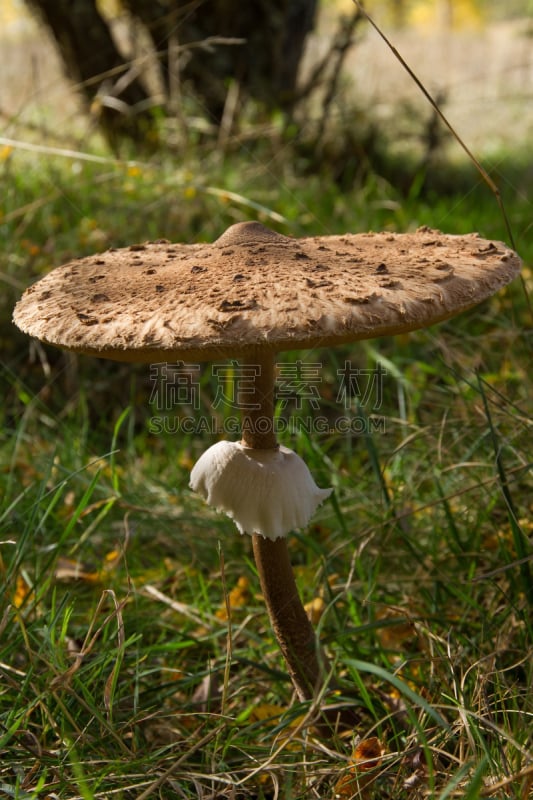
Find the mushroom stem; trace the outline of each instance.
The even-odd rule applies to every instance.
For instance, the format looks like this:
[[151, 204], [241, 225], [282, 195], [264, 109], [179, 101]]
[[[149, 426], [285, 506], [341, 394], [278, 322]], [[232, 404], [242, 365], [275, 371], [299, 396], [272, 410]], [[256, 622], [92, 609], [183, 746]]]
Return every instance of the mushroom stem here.
[[295, 582], [287, 546], [287, 539], [281, 538], [274, 540], [267, 539], [257, 534], [253, 534], [253, 550], [262, 589], [272, 626], [298, 696], [300, 700], [308, 700], [313, 698], [320, 687], [322, 674], [320, 654], [314, 630], [302, 605]]
[[[253, 550], [262, 590], [273, 629], [300, 701], [312, 699], [321, 683], [320, 654], [315, 632], [301, 602], [296, 585], [288, 551], [286, 538], [269, 539], [254, 532], [253, 537]], [[253, 389], [247, 393], [247, 402], [242, 404], [243, 423], [242, 444], [249, 448], [266, 449], [278, 447], [274, 426], [275, 353], [257, 353], [242, 365], [248, 370], [254, 370], [256, 377]]]
[[274, 411], [275, 360], [275, 353], [266, 351], [256, 353], [241, 363], [244, 371], [239, 401], [242, 412], [242, 444], [247, 447], [258, 449], [277, 449], [278, 445], [274, 429], [273, 417]]
[[[321, 691], [328, 676], [329, 661], [321, 647], [313, 627], [302, 605], [295, 582], [289, 555], [286, 537], [272, 540], [257, 534], [252, 534], [253, 550], [261, 586], [270, 620], [296, 692], [300, 701], [313, 700]], [[353, 729], [360, 721], [356, 704], [351, 704], [347, 707], [327, 707], [322, 709], [320, 716], [314, 724], [323, 736], [328, 737], [340, 728]], [[329, 690], [335, 690], [337, 685], [334, 677], [330, 677]]]

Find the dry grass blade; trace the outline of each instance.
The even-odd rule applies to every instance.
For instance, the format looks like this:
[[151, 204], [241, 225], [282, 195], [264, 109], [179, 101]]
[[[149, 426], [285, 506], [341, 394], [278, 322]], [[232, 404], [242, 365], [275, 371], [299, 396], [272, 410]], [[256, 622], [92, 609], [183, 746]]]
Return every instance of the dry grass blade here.
[[146, 800], [162, 787], [166, 781], [174, 775], [177, 769], [189, 759], [193, 754], [206, 745], [221, 733], [222, 733], [226, 724], [222, 724], [206, 734], [196, 742], [186, 749], [184, 753], [161, 775], [145, 790], [137, 797], [137, 800]]
[[533, 764], [522, 769], [510, 776], [489, 786], [482, 788], [480, 792], [480, 797], [492, 797], [502, 791], [520, 782], [520, 787], [518, 787], [518, 797], [522, 800], [528, 800], [531, 796], [530, 792], [533, 784]]
[[219, 626], [226, 624], [215, 615], [205, 614], [201, 616], [194, 611], [192, 606], [173, 599], [169, 597], [152, 585], [147, 584], [142, 587], [141, 592], [146, 595], [155, 599], [163, 603], [178, 613], [186, 617], [197, 624], [202, 626], [215, 623]]
[[[53, 679], [50, 685], [53, 690], [68, 686], [74, 675], [80, 668], [84, 660], [91, 653], [103, 631], [112, 620], [117, 619], [117, 629], [118, 649], [124, 649], [124, 625], [121, 612], [128, 601], [125, 599], [119, 603], [113, 590], [107, 589], [103, 591], [83, 643], [72, 664], [68, 669]], [[111, 694], [111, 687], [118, 674], [119, 665], [118, 660], [106, 682], [105, 701], [107, 712], [111, 711], [109, 702]], [[94, 625], [106, 603], [111, 596], [114, 606], [113, 611], [105, 617], [93, 633]]]
[[[116, 165], [128, 167], [133, 167], [148, 166], [145, 162], [134, 160], [128, 160], [126, 161], [111, 157], [103, 156], [76, 150], [32, 143], [6, 137], [0, 137], [0, 145], [37, 154], [58, 156], [71, 159], [104, 165]], [[37, 200], [36, 203], [42, 202], [42, 200]]]

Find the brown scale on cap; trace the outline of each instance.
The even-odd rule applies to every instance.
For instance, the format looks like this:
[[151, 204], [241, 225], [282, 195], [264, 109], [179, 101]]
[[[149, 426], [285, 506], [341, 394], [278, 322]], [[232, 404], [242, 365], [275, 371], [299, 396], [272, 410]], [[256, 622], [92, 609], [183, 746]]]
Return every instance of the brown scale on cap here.
[[14, 321], [25, 332], [60, 347], [114, 360], [151, 362], [176, 358], [198, 361], [244, 356], [258, 347], [276, 351], [324, 346], [409, 331], [441, 321], [486, 299], [518, 274], [521, 260], [502, 243], [485, 241], [476, 235], [454, 236], [425, 228], [411, 234], [374, 233], [293, 239], [276, 233], [253, 221], [234, 225], [212, 244], [172, 244], [165, 241], [110, 250], [95, 257], [83, 258], [56, 269], [25, 292], [15, 309]]

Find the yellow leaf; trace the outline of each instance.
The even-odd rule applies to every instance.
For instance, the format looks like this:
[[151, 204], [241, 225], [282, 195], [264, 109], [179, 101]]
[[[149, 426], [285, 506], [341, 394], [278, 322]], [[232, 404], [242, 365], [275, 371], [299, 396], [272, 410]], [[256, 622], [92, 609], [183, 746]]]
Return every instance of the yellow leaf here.
[[263, 721], [268, 719], [272, 720], [282, 715], [286, 709], [282, 706], [271, 704], [265, 704], [267, 703], [255, 706], [252, 711], [250, 717], [254, 721]]
[[119, 550], [114, 549], [104, 555], [104, 561], [103, 570], [107, 571], [115, 568], [120, 560], [122, 555]]
[[21, 608], [25, 603], [32, 593], [31, 587], [29, 585], [26, 581], [23, 576], [17, 574], [16, 582], [16, 586], [12, 601], [14, 606], [17, 608]]
[[320, 597], [316, 597], [304, 605], [304, 608], [308, 617], [310, 621], [313, 625], [317, 625], [321, 618], [323, 614], [326, 607], [324, 600]]
[[378, 619], [385, 624], [377, 629], [377, 636], [382, 647], [386, 649], [398, 652], [402, 652], [416, 645], [418, 640], [415, 626], [413, 624], [402, 611], [391, 608], [388, 608], [378, 615]]
[[[251, 600], [251, 595], [249, 587], [249, 582], [247, 578], [243, 576], [238, 579], [236, 586], [232, 588], [228, 595], [227, 602], [231, 610], [237, 609], [247, 606]], [[217, 610], [216, 615], [219, 619], [226, 620], [228, 616], [226, 603], [221, 608]]]

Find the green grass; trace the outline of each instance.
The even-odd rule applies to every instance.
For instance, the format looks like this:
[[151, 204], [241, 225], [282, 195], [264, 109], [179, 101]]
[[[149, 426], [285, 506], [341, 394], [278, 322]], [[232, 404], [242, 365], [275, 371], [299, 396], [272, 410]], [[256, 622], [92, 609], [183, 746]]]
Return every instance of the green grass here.
[[[445, 188], [439, 175], [415, 181], [406, 194], [374, 176], [341, 191], [326, 175], [302, 177], [287, 145], [265, 143], [238, 154], [190, 152], [187, 170], [168, 154], [149, 165], [90, 164], [52, 156], [5, 152], [1, 166], [0, 270], [5, 288], [1, 309], [2, 383], [0, 558], [0, 795], [19, 798], [286, 798], [333, 797], [341, 776], [350, 774], [351, 738], [322, 742], [300, 720], [309, 709], [296, 703], [264, 610], [248, 538], [239, 536], [230, 520], [213, 513], [187, 488], [190, 465], [215, 437], [150, 433], [150, 370], [75, 358], [30, 343], [9, 324], [11, 306], [24, 287], [58, 263], [103, 248], [151, 238], [214, 239], [231, 222], [258, 216], [283, 231], [298, 234], [381, 229], [406, 230], [425, 224], [454, 232], [475, 231], [502, 240], [507, 233], [493, 196], [470, 169], [458, 170]], [[382, 405], [374, 411], [384, 425], [368, 435], [283, 435], [283, 441], [304, 456], [319, 485], [336, 488], [309, 528], [291, 539], [291, 551], [304, 603], [322, 597], [321, 638], [336, 663], [344, 693], [360, 705], [361, 721], [353, 736], [379, 738], [385, 753], [365, 786], [344, 796], [386, 798], [527, 797], [532, 778], [532, 633], [531, 629], [532, 439], [531, 315], [522, 282], [459, 318], [426, 331], [342, 349], [283, 356], [322, 364], [320, 392], [325, 414], [337, 415], [338, 370], [348, 359], [361, 368], [385, 367]], [[498, 176], [518, 250], [529, 265], [533, 262], [526, 164], [505, 156], [488, 167]], [[201, 412], [210, 415], [217, 384], [208, 365], [201, 373]], [[233, 598], [230, 623], [224, 618], [225, 594]]]

